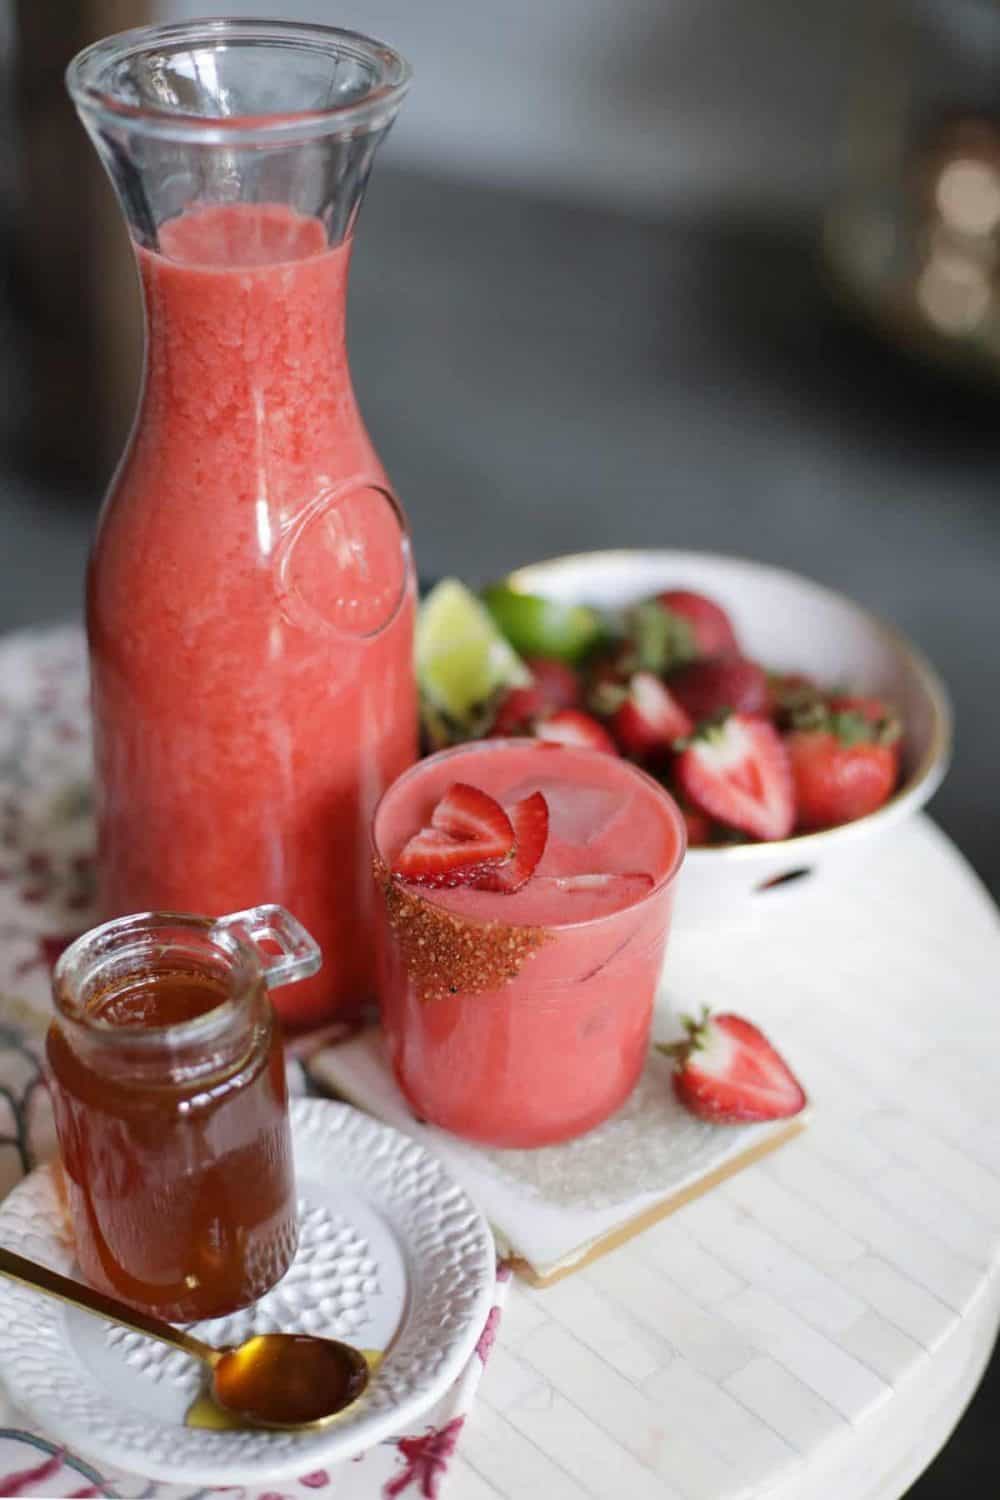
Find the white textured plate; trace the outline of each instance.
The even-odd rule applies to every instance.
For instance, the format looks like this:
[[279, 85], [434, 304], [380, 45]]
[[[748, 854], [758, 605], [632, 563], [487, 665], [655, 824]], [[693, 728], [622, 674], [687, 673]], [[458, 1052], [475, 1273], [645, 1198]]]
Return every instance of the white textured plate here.
[[[325, 1432], [295, 1434], [249, 1430], [217, 1432], [185, 1427], [184, 1414], [201, 1385], [200, 1367], [193, 1359], [0, 1277], [0, 1371], [15, 1399], [49, 1434], [91, 1460], [158, 1479], [195, 1485], [240, 1484], [277, 1479], [349, 1457], [406, 1429], [446, 1391], [472, 1353], [488, 1313], [494, 1281], [494, 1247], [487, 1223], [441, 1164], [417, 1143], [345, 1105], [316, 1099], [293, 1101], [291, 1108], [302, 1237], [295, 1261], [282, 1281], [254, 1306], [230, 1317], [193, 1325], [195, 1333], [216, 1345], [237, 1342], [253, 1333], [276, 1330], [325, 1334], [385, 1353], [365, 1395]], [[78, 1275], [56, 1195], [51, 1167], [36, 1170], [0, 1205], [0, 1243], [65, 1273]]]

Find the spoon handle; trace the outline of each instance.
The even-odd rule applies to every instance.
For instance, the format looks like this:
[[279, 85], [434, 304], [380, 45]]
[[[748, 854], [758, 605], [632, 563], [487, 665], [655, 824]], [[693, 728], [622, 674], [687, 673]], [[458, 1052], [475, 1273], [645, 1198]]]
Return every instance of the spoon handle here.
[[222, 1352], [166, 1322], [134, 1308], [121, 1301], [0, 1246], [0, 1273], [31, 1288], [175, 1347], [213, 1366]]

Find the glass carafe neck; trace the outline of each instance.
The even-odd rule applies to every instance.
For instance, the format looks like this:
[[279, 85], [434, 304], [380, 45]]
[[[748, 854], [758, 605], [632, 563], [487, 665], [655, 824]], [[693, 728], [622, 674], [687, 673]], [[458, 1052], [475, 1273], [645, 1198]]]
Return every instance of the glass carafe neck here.
[[351, 233], [377, 147], [393, 120], [408, 86], [409, 68], [398, 54], [368, 38], [334, 28], [275, 22], [213, 20], [135, 30], [105, 39], [78, 55], [66, 75], [72, 97], [115, 185], [136, 244], [154, 252], [166, 252], [164, 228], [181, 215], [227, 205], [274, 205], [318, 224], [328, 246], [340, 245]]

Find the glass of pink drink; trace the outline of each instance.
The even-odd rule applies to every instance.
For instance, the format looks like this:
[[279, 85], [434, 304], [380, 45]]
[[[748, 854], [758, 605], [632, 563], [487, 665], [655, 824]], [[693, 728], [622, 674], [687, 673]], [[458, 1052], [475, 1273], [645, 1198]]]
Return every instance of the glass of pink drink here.
[[[525, 740], [489, 740], [436, 754], [405, 773], [384, 796], [373, 822], [376, 884], [380, 892], [379, 979], [383, 1024], [394, 1074], [416, 1115], [463, 1137], [499, 1146], [524, 1147], [563, 1141], [593, 1128], [621, 1105], [635, 1086], [647, 1053], [654, 1000], [669, 931], [674, 883], [686, 849], [683, 821], [670, 796], [644, 772], [609, 754]], [[406, 840], [429, 823], [434, 807], [455, 782], [484, 790], [506, 809], [540, 790], [549, 808], [549, 836], [536, 870], [519, 890], [509, 894], [463, 886], [434, 888], [399, 879], [391, 870]]]
[[146, 309], [146, 376], [132, 436], [104, 506], [89, 571], [88, 610], [99, 819], [101, 904], [106, 917], [147, 909], [215, 914], [272, 900], [296, 911], [324, 950], [318, 977], [275, 994], [276, 1007], [291, 1024], [314, 1024], [365, 999], [373, 990], [373, 912], [368, 846], [370, 816], [382, 791], [416, 756], [416, 704], [412, 662], [414, 580], [406, 523], [363, 425], [353, 391], [344, 343], [347, 282], [356, 216], [373, 157], [405, 94], [409, 71], [400, 57], [374, 41], [330, 28], [254, 21], [204, 21], [133, 31], [98, 43], [76, 58], [69, 72], [70, 90], [118, 191], [135, 247]]

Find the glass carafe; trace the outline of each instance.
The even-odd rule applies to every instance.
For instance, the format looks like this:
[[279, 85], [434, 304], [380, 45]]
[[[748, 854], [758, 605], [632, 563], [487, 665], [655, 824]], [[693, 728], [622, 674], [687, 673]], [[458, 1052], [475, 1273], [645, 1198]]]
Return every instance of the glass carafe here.
[[372, 987], [372, 891], [366, 844], [369, 817], [383, 789], [416, 757], [416, 709], [412, 662], [414, 577], [406, 522], [363, 425], [352, 388], [345, 348], [345, 307], [353, 228], [375, 152], [408, 87], [408, 67], [396, 53], [364, 37], [331, 28], [267, 22], [211, 20], [137, 30], [101, 41], [76, 57], [67, 75], [70, 92], [117, 190], [134, 243], [147, 315], [145, 377], [134, 429], [101, 514], [87, 585], [99, 821], [101, 901], [105, 917], [142, 909], [224, 912], [272, 899], [295, 911], [322, 945], [322, 974], [275, 997], [278, 1010], [292, 1024], [315, 1024], [357, 1006]]

